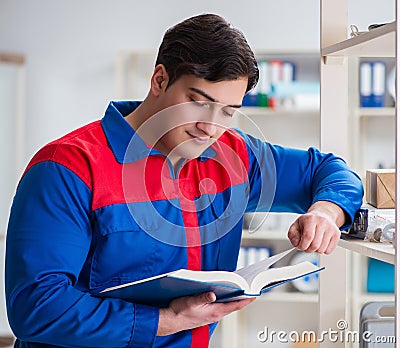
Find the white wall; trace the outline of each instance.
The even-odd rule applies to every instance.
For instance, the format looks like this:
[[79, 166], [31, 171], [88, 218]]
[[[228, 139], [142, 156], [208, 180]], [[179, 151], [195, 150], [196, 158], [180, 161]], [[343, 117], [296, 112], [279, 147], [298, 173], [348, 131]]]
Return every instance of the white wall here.
[[0, 0], [0, 51], [11, 51], [25, 54], [27, 59], [26, 124], [26, 161], [40, 146], [64, 133], [101, 116], [109, 100], [113, 98], [114, 90], [114, 64], [117, 51], [121, 49], [152, 49], [157, 48], [166, 29], [182, 19], [199, 13], [214, 12], [223, 15], [237, 27], [244, 31], [250, 44], [255, 48], [282, 49], [318, 49], [318, 19], [319, 9], [318, 0], [287, 1], [263, 1], [247, 0], [246, 5], [242, 2], [223, 0], [218, 1], [208, 0], [201, 1], [173, 0], [138, 1], [126, 0], [107, 1], [103, 0], [68, 1], [38, 0]]
[[[185, 18], [199, 13], [210, 12], [221, 14], [243, 31], [254, 49], [289, 50], [301, 49], [317, 51], [319, 46], [319, 0], [279, 0], [249, 0], [245, 2], [224, 0], [214, 1], [163, 0], [143, 1], [121, 0], [112, 1], [102, 0], [34, 0], [0, 0], [0, 51], [10, 51], [25, 54], [27, 59], [27, 75], [25, 139], [25, 160], [29, 159], [40, 146], [74, 128], [100, 117], [108, 102], [114, 95], [114, 64], [117, 51], [121, 49], [153, 49], [158, 47], [163, 33], [168, 27]], [[349, 13], [349, 22], [360, 25], [363, 30], [370, 22], [393, 20], [394, 0], [352, 0]]]
[[395, 0], [349, 0], [349, 4], [348, 23], [357, 25], [360, 31], [366, 31], [370, 24], [391, 22], [395, 20]]

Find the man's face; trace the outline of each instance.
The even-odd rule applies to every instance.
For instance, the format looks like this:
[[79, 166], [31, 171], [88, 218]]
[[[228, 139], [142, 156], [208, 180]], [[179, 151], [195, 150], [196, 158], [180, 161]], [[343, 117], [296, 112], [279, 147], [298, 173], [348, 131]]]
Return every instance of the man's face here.
[[155, 148], [168, 155], [172, 162], [184, 158], [189, 159], [198, 157], [208, 147], [220, 137], [231, 124], [233, 115], [240, 106], [247, 87], [247, 78], [230, 81], [212, 82], [190, 75], [184, 75], [157, 97], [157, 107], [159, 111], [153, 118], [153, 133], [157, 132]]

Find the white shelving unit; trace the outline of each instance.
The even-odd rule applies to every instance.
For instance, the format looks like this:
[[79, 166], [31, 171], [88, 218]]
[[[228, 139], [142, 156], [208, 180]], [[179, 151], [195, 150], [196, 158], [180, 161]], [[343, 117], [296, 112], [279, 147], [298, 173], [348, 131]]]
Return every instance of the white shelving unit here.
[[362, 118], [371, 117], [394, 117], [395, 115], [395, 108], [393, 107], [364, 107], [365, 108], [360, 108], [356, 109], [356, 117]]
[[339, 241], [339, 247], [373, 258], [389, 263], [394, 264], [395, 262], [395, 251], [393, 245], [389, 244], [377, 243], [359, 240], [343, 240], [343, 239]]
[[[334, 2], [327, 0], [321, 0], [321, 147], [323, 151], [333, 151], [347, 159], [351, 158], [349, 140], [352, 133], [349, 128], [348, 115], [348, 57], [396, 57], [396, 65], [398, 65], [399, 49], [399, 39], [396, 33], [399, 29], [398, 21], [370, 31], [353, 38], [347, 39], [347, 0], [339, 0]], [[357, 241], [340, 241], [339, 248], [330, 256], [322, 256], [321, 261], [326, 267], [326, 271], [321, 275], [320, 284], [319, 314], [320, 332], [329, 328], [336, 329], [336, 324], [339, 319], [352, 320], [349, 305], [348, 290], [351, 279], [348, 273], [351, 269], [349, 261], [352, 252], [394, 264], [395, 268], [396, 337], [400, 337], [399, 312], [398, 300], [400, 279], [398, 276], [399, 254], [394, 251], [400, 247], [400, 238], [396, 239], [395, 247], [380, 244]], [[396, 229], [399, 230], [399, 185], [396, 189]], [[346, 342], [330, 342], [324, 341], [320, 346], [347, 346]], [[398, 105], [386, 115], [386, 109], [379, 116], [398, 115]], [[396, 169], [399, 165], [400, 153], [399, 145], [396, 140]], [[399, 68], [396, 75], [397, 84], [396, 100], [399, 100]], [[396, 19], [399, 18], [400, 1], [396, 0]], [[345, 141], [336, 141], [338, 135], [345, 136]], [[399, 134], [399, 123], [396, 121], [396, 134]], [[399, 170], [396, 170], [396, 181], [399, 182]], [[369, 295], [363, 299], [372, 299], [373, 295]], [[376, 296], [378, 301], [386, 296]], [[372, 113], [368, 110], [363, 117]]]
[[[389, 92], [388, 82], [391, 81], [388, 76], [391, 74], [394, 62], [394, 57], [362, 57], [353, 56], [348, 57], [349, 65], [349, 120], [352, 134], [352, 138], [350, 143], [351, 149], [351, 154], [350, 161], [353, 169], [359, 174], [361, 178], [365, 179], [365, 175], [367, 169], [376, 168], [393, 168], [394, 164], [394, 135], [395, 109], [393, 106], [393, 100]], [[364, 61], [380, 61], [384, 63], [386, 68], [386, 81], [385, 86], [387, 90], [384, 102], [385, 107], [360, 107], [359, 76], [360, 63]]]
[[[342, 40], [336, 43], [330, 44], [321, 47], [321, 55], [329, 60], [334, 57], [338, 57], [340, 58], [352, 56], [359, 57], [396, 57], [395, 48], [394, 50], [396, 36], [395, 36], [397, 25], [396, 23], [391, 23], [348, 39]], [[345, 30], [347, 33], [347, 22], [341, 31]], [[323, 32], [326, 29], [333, 29], [327, 26], [322, 28]], [[336, 12], [341, 11], [340, 6]], [[346, 20], [347, 21], [347, 15], [345, 15]], [[342, 21], [343, 17], [339, 20]]]
[[[351, 252], [351, 258], [352, 270], [351, 268], [352, 279], [350, 279], [350, 294], [349, 294], [351, 306], [351, 314], [350, 312], [352, 326], [352, 330], [359, 330], [359, 315], [363, 305], [369, 302], [378, 301], [394, 301], [394, 293], [371, 293], [366, 291], [367, 285], [367, 280], [368, 276], [366, 271], [368, 268], [368, 257], [357, 252]], [[391, 253], [394, 252], [393, 246], [391, 251], [388, 247], [388, 254], [386, 254], [386, 258], [390, 260], [392, 257]], [[382, 258], [379, 259], [383, 262]]]

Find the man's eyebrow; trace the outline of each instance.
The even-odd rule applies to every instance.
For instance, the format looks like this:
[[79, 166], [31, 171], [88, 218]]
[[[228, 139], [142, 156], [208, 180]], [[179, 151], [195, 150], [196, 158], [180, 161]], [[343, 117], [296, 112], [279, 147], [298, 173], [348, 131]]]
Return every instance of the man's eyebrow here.
[[[190, 87], [189, 89], [194, 92], [201, 95], [209, 100], [213, 102], [218, 102], [215, 99], [202, 90], [199, 89], [194, 87]], [[233, 108], [240, 108], [243, 106], [241, 105], [226, 105]]]

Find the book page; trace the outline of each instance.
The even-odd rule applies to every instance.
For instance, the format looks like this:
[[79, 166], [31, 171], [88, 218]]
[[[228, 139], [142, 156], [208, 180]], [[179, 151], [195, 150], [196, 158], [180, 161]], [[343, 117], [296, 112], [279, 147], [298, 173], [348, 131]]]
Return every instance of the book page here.
[[246, 280], [248, 284], [251, 284], [254, 278], [261, 272], [266, 270], [267, 269], [276, 262], [278, 261], [293, 251], [296, 248], [292, 248], [285, 251], [270, 257], [266, 259], [253, 264], [242, 268], [234, 272], [242, 277]]
[[259, 294], [261, 290], [265, 287], [274, 283], [283, 281], [288, 280], [292, 280], [308, 274], [316, 272], [323, 269], [319, 267], [308, 261], [305, 261], [298, 264], [275, 268], [272, 268], [260, 273], [254, 279], [251, 288], [252, 294]]
[[181, 269], [169, 275], [169, 277], [184, 279], [192, 281], [205, 282], [212, 284], [219, 285], [228, 286], [234, 288], [239, 288], [248, 291], [250, 288], [250, 286], [243, 277], [233, 272], [223, 271], [195, 271], [191, 270]]

